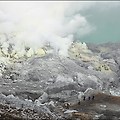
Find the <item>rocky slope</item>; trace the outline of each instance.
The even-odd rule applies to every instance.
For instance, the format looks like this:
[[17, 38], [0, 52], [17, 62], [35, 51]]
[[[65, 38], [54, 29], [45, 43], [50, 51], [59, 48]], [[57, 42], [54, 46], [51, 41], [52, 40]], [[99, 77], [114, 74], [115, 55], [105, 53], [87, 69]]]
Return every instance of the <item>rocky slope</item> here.
[[120, 44], [114, 44], [112, 43], [99, 45], [89, 44], [73, 43], [71, 47], [68, 52], [70, 56], [66, 57], [51, 53], [46, 54], [42, 52], [42, 56], [34, 55], [26, 59], [18, 59], [13, 62], [9, 64], [5, 64], [3, 59], [1, 56], [1, 65], [0, 88], [1, 93], [0, 96], [0, 119], [6, 118], [4, 120], [13, 119], [28, 119], [45, 120], [49, 119], [54, 120], [66, 120], [64, 119], [74, 120], [81, 119], [79, 120], [100, 119], [120, 119], [120, 114], [119, 116], [120, 108], [120, 74]]

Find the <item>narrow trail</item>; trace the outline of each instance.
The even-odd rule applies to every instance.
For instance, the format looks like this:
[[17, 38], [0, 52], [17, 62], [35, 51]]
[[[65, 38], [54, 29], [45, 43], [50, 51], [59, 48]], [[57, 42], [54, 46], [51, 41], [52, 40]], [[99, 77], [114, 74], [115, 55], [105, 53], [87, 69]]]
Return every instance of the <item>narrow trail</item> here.
[[[112, 120], [116, 119], [119, 120], [120, 118], [120, 113], [119, 115], [120, 109], [120, 97], [108, 95], [109, 94], [100, 93], [96, 93], [98, 94], [94, 94], [94, 100], [89, 98], [80, 102], [70, 105], [68, 104], [67, 108], [70, 110], [75, 110], [78, 112], [72, 112], [72, 115], [71, 120], [77, 119], [77, 118], [81, 120], [91, 120], [95, 119], [100, 120]], [[99, 116], [99, 118], [96, 117]], [[92, 96], [91, 97], [92, 99]]]

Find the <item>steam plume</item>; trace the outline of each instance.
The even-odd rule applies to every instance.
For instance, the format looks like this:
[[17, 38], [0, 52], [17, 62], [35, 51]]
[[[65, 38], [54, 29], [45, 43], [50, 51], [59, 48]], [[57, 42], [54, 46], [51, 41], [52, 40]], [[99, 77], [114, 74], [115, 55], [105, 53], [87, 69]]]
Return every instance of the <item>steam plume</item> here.
[[7, 36], [9, 40], [9, 42], [15, 44], [14, 48], [18, 51], [22, 50], [26, 46], [35, 49], [42, 47], [48, 43], [53, 47], [55, 51], [59, 50], [61, 55], [67, 55], [67, 50], [71, 44], [74, 39], [74, 35], [79, 32], [80, 36], [90, 33], [93, 29], [87, 21], [85, 17], [81, 15], [79, 11], [83, 9], [83, 8], [87, 9], [91, 4], [87, 4], [77, 3], [80, 5], [74, 4], [76, 3], [62, 2], [0, 2], [0, 39], [1, 37], [0, 43], [5, 42]]

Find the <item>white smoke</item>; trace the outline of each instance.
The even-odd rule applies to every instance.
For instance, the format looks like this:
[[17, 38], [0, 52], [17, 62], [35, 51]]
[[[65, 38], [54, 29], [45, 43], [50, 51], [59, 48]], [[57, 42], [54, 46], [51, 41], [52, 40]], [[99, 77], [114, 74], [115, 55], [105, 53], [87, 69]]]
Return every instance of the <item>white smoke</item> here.
[[95, 3], [84, 3], [80, 2], [76, 3], [72, 2], [0, 2], [0, 35], [2, 36], [0, 42], [4, 41], [5, 37], [5, 34], [8, 38], [10, 43], [14, 43], [15, 45], [15, 49], [19, 51], [20, 50], [24, 49], [25, 46], [35, 49], [39, 48], [43, 46], [48, 43], [53, 47], [55, 51], [59, 50], [61, 55], [67, 55], [67, 50], [71, 44], [74, 39], [74, 35], [78, 32], [81, 36], [90, 33], [93, 29], [93, 28], [87, 21], [85, 17], [80, 14], [80, 11], [84, 9], [88, 9], [90, 6], [94, 4]]

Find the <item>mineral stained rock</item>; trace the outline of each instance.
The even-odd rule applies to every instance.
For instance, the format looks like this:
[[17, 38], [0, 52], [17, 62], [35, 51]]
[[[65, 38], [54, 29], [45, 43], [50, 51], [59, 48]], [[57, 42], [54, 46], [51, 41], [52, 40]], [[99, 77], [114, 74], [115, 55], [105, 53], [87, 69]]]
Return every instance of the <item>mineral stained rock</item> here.
[[1, 52], [0, 63], [0, 92], [1, 90], [0, 99], [0, 119], [11, 120], [19, 119], [22, 120], [70, 120], [91, 120], [96, 119], [100, 120], [109, 119], [120, 119], [120, 114], [119, 116], [120, 108], [120, 48], [120, 44], [105, 44], [97, 45], [81, 43], [73, 43], [68, 51], [69, 56], [67, 57], [62, 56], [53, 53], [52, 48], [46, 47], [38, 49], [36, 53], [30, 48], [25, 50], [28, 52], [22, 58], [17, 52], [14, 57], [18, 55], [18, 58], [10, 58], [10, 56], [6, 56], [6, 54], [12, 54], [5, 52], [6, 48]]

